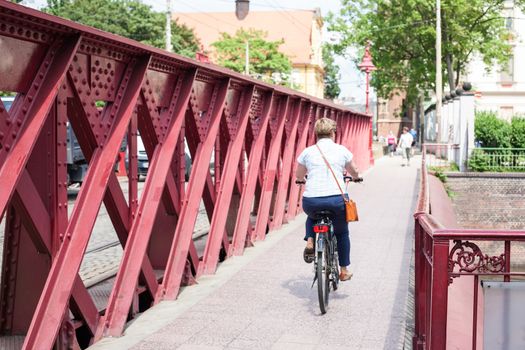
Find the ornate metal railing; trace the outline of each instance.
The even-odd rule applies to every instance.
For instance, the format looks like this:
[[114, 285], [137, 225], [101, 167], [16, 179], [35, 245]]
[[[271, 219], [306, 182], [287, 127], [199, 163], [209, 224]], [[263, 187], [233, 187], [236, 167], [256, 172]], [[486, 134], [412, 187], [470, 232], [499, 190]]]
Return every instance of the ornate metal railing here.
[[[502, 280], [506, 282], [525, 276], [525, 271], [511, 271], [511, 249], [514, 243], [525, 241], [525, 231], [513, 230], [493, 230], [457, 229], [451, 204], [440, 182], [430, 174], [427, 168], [428, 155], [424, 145], [418, 206], [415, 215], [415, 332], [413, 340], [413, 349], [423, 349], [442, 350], [447, 349], [447, 322], [449, 314], [458, 310], [448, 310], [449, 286], [453, 283], [455, 278], [472, 278], [472, 315], [463, 315], [467, 320], [470, 316], [471, 322], [463, 322], [463, 327], [469, 327], [472, 335], [471, 348], [475, 350], [478, 345], [478, 298], [480, 277]], [[502, 242], [501, 251], [486, 251], [483, 242]]]
[[[120, 336], [127, 320], [155, 303], [176, 298], [181, 284], [215, 272], [221, 251], [227, 257], [241, 254], [251, 242], [264, 239], [268, 231], [276, 229], [299, 212], [301, 194], [291, 180], [297, 165], [295, 159], [305, 146], [314, 143], [313, 122], [324, 115], [336, 119], [338, 126], [337, 141], [352, 149], [358, 167], [364, 170], [370, 165], [370, 117], [283, 87], [270, 85], [213, 65], [198, 62], [11, 3], [0, 1], [0, 91], [16, 92], [16, 99], [8, 112], [0, 103], [0, 218], [5, 217], [5, 238], [3, 251], [0, 314], [0, 331], [4, 334], [26, 334], [24, 349], [51, 349], [56, 340], [61, 348], [85, 347], [104, 336]], [[102, 203], [106, 208], [123, 249], [123, 256], [106, 306], [96, 305], [78, 273]], [[89, 167], [72, 212], [68, 212], [66, 157], [68, 122], [72, 126]], [[129, 146], [129, 194], [126, 198], [113, 169], [124, 136]], [[205, 206], [210, 228], [203, 254], [197, 251], [192, 236], [201, 201]], [[148, 175], [140, 198], [137, 189], [137, 135], [139, 131], [149, 160]], [[185, 141], [191, 154], [192, 166], [189, 182], [185, 183]], [[213, 175], [209, 169], [212, 152], [215, 156]]]

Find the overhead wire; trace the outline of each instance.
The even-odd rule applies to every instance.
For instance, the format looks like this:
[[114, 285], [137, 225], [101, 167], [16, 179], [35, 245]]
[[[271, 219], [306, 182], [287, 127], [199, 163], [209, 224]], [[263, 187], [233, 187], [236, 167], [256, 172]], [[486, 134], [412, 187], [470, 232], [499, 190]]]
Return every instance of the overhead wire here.
[[[282, 16], [286, 19], [299, 30], [311, 34], [311, 28], [309, 28], [302, 23], [296, 20], [289, 12], [292, 11], [297, 11], [301, 10], [304, 11], [304, 9], [293, 8], [285, 7], [279, 5], [274, 2], [270, 3], [268, 1], [270, 0], [264, 0], [267, 5], [261, 4], [256, 4], [259, 6], [271, 8], [280, 12]], [[238, 26], [232, 23], [222, 19], [218, 18], [210, 13], [202, 10], [190, 4], [185, 1], [177, 0], [177, 2], [196, 11], [197, 13], [201, 13], [208, 17], [213, 19], [217, 21], [228, 25], [234, 28], [238, 28]], [[193, 18], [193, 20], [201, 24], [218, 31], [218, 32], [222, 32], [223, 30], [203, 21]], [[346, 71], [347, 74], [352, 72], [345, 66], [341, 65], [342, 70]], [[354, 83], [346, 81], [339, 83], [344, 85]], [[226, 3], [226, 2], [231, 4], [231, 2], [226, 0], [217, 0], [217, 1]]]
[[[264, 7], [267, 8], [275, 8], [275, 6], [267, 4], [260, 3], [252, 0], [250, 2], [250, 6]], [[303, 11], [306, 9], [304, 8], [297, 8], [280, 6], [280, 4], [279, 7], [285, 10], [290, 11]], [[232, 0], [214, 0], [218, 2], [219, 2], [232, 4]]]
[[[284, 8], [280, 6], [277, 2], [274, 2], [274, 0], [263, 0], [265, 2], [271, 7], [282, 13], [283, 17], [287, 17], [293, 25], [294, 25], [301, 30], [303, 30], [299, 27], [302, 26], [307, 32], [311, 32], [311, 28], [309, 28], [302, 23], [297, 21], [290, 15], [289, 11], [284, 11]], [[270, 1], [275, 5], [271, 6]]]
[[177, 0], [177, 2], [182, 4], [194, 10], [196, 10], [196, 12], [201, 13], [206, 16], [215, 20], [221, 22], [230, 26], [234, 28], [238, 28], [238, 25], [232, 23], [217, 17], [213, 16], [211, 13], [203, 11], [200, 9], [190, 4], [185, 1]]

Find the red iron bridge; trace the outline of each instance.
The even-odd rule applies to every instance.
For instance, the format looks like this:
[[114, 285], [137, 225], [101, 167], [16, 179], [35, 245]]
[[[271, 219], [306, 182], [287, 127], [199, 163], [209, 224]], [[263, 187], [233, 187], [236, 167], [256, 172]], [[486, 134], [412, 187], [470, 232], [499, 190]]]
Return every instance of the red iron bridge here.
[[[358, 167], [366, 170], [370, 161], [370, 117], [282, 87], [269, 85], [212, 65], [199, 63], [116, 36], [2, 1], [0, 5], [0, 91], [16, 92], [16, 98], [8, 111], [0, 104], [0, 210], [5, 222], [1, 293], [2, 299], [0, 328], [4, 334], [26, 334], [24, 349], [51, 349], [55, 343], [87, 345], [103, 337], [121, 335], [127, 321], [139, 312], [161, 301], [175, 299], [182, 284], [190, 284], [201, 276], [215, 273], [221, 251], [227, 256], [242, 255], [246, 246], [257, 240], [263, 240], [268, 230], [276, 230], [298, 213], [300, 192], [291, 180], [297, 152], [314, 142], [313, 123], [318, 117], [331, 117], [338, 122], [338, 141], [354, 150]], [[107, 302], [101, 311], [79, 275], [79, 270], [102, 202], [105, 206], [124, 252]], [[72, 210], [68, 213], [68, 184], [66, 162], [68, 123], [72, 128], [89, 166]], [[114, 171], [115, 160], [125, 137], [129, 148], [129, 189], [125, 197]], [[208, 236], [203, 254], [199, 255], [191, 239], [202, 200], [210, 223]], [[139, 201], [136, 149], [139, 132], [150, 162], [147, 178]], [[192, 165], [189, 183], [185, 184], [185, 140], [191, 154]], [[212, 153], [215, 160], [212, 176], [210, 168]]]
[[[221, 269], [220, 263], [234, 260], [288, 228], [298, 234], [283, 236], [277, 248], [258, 259], [251, 279], [239, 279], [231, 294], [253, 284], [256, 289], [243, 292], [236, 300], [226, 299], [238, 312], [219, 311], [218, 319], [211, 318], [207, 334], [236, 321], [244, 295], [260, 295], [258, 306], [245, 307], [248, 322], [256, 322], [258, 307], [270, 308], [275, 278], [285, 270], [304, 279], [279, 282], [289, 292], [280, 296], [282, 314], [272, 314], [284, 324], [275, 330], [269, 318], [246, 339], [238, 336], [222, 348], [271, 347], [279, 342], [283, 348], [309, 340], [319, 348], [343, 340], [341, 348], [372, 349], [391, 348], [444, 349], [459, 337], [449, 330], [451, 326], [465, 330], [470, 343], [461, 349], [476, 348], [480, 335], [477, 316], [479, 275], [495, 273], [509, 281], [515, 274], [510, 272], [510, 241], [524, 241], [525, 233], [447, 229], [455, 224], [450, 202], [424, 167], [401, 168], [396, 160], [384, 159], [373, 164], [370, 116], [279, 86], [269, 85], [211, 64], [201, 63], [8, 2], [0, 1], [0, 90], [16, 96], [11, 106], [0, 103], [0, 212], [2, 248], [0, 298], [0, 347], [8, 349], [78, 349], [101, 345], [114, 336], [120, 339], [132, 320], [138, 324], [149, 311], [178, 298], [182, 287], [198, 284]], [[352, 257], [356, 275], [351, 286], [332, 302], [336, 310], [321, 317], [310, 310], [315, 300], [309, 297], [310, 274], [300, 262], [302, 226], [301, 192], [293, 183], [297, 154], [314, 142], [313, 123], [320, 117], [330, 117], [338, 123], [337, 141], [352, 150], [358, 168], [365, 173], [365, 184], [352, 190], [360, 205], [361, 222], [352, 229]], [[457, 270], [453, 253], [473, 248], [462, 243], [465, 239], [505, 240], [505, 251], [499, 265]], [[453, 321], [447, 309], [451, 278], [458, 280], [474, 279], [469, 314], [470, 323]], [[73, 146], [81, 150], [87, 167], [79, 191], [72, 193], [68, 169]], [[293, 329], [294, 320], [324, 329], [320, 339], [282, 333], [284, 329]], [[145, 183], [138, 180], [139, 144], [148, 160]], [[403, 307], [407, 301], [414, 303], [415, 329], [411, 330]], [[409, 295], [410, 260], [415, 274], [414, 298]], [[126, 157], [127, 178], [117, 177], [115, 166], [122, 166]], [[330, 324], [348, 326], [339, 335], [330, 334]], [[272, 343], [264, 343], [273, 337], [268, 327], [282, 335]], [[203, 329], [204, 319], [198, 319], [195, 329]], [[296, 257], [290, 262], [281, 259], [289, 253]], [[350, 303], [353, 312], [343, 311]], [[420, 191], [415, 181], [421, 179]]]

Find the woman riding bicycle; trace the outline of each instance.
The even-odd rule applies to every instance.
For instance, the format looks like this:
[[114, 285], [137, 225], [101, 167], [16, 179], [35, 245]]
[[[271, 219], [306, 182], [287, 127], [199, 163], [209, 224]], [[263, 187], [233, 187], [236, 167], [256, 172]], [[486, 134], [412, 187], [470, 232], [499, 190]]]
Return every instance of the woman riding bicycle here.
[[298, 165], [296, 175], [297, 181], [305, 181], [305, 175], [308, 175], [302, 200], [303, 209], [308, 216], [306, 223], [306, 234], [305, 239], [307, 243], [304, 252], [304, 260], [310, 264], [314, 259], [314, 242], [315, 234], [313, 230], [313, 220], [310, 216], [318, 210], [330, 210], [335, 214], [332, 219], [337, 242], [339, 264], [341, 269], [340, 280], [345, 281], [351, 279], [352, 274], [348, 269], [350, 262], [350, 242], [348, 225], [346, 221], [345, 206], [338, 185], [323, 159], [323, 154], [335, 173], [340, 187], [345, 189], [343, 174], [345, 170], [355, 179], [359, 178], [358, 171], [352, 161], [354, 155], [345, 147], [335, 143], [336, 122], [328, 118], [322, 118], [317, 120], [314, 127], [317, 138], [317, 144], [307, 148], [297, 157]]

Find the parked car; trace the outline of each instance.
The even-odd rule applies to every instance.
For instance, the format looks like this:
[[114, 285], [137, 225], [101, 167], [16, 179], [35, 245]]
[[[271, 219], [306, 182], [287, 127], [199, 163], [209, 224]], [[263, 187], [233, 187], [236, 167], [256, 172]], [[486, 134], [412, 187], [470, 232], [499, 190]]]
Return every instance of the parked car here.
[[[137, 140], [137, 152], [138, 174], [140, 180], [140, 176], [147, 176], [149, 168], [149, 160], [142, 140], [139, 133]], [[185, 151], [185, 181], [189, 181], [189, 176], [191, 169], [191, 158], [187, 149]], [[126, 149], [126, 157], [125, 161], [126, 165], [126, 169], [129, 169], [129, 159], [128, 152]]]
[[67, 144], [66, 151], [67, 161], [68, 185], [77, 184], [81, 185], [86, 174], [88, 169], [88, 165], [77, 139], [71, 126], [69, 122], [67, 122]]

